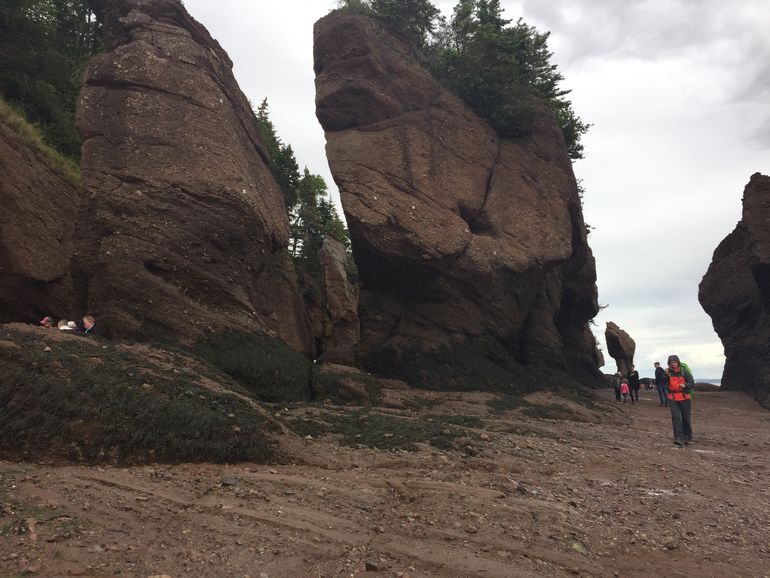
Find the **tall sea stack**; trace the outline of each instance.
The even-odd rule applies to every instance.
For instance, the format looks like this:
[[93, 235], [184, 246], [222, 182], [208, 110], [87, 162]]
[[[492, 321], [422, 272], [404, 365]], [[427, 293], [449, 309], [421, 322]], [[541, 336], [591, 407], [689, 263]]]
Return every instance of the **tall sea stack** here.
[[514, 140], [501, 138], [458, 98], [435, 81], [411, 46], [374, 18], [338, 10], [315, 24], [316, 113], [325, 131], [329, 163], [340, 192], [362, 285], [359, 310], [361, 318], [360, 357], [368, 369], [429, 387], [523, 389], [547, 382], [546, 377], [597, 384], [602, 379], [596, 364], [595, 341], [587, 323], [598, 312], [595, 263], [587, 241], [578, 190], [560, 128], [547, 106], [537, 110], [530, 137]]
[[699, 287], [699, 300], [707, 314], [711, 316], [714, 328], [723, 343], [726, 359], [721, 383], [723, 388], [748, 391], [761, 401], [770, 404], [770, 373], [767, 368], [770, 361], [770, 177], [755, 172], [744, 190], [742, 218], [734, 230], [716, 247], [712, 262]]
[[287, 251], [288, 223], [282, 196], [266, 165], [268, 160], [250, 104], [234, 80], [230, 58], [177, 0], [91, 0], [91, 5], [105, 27], [105, 52], [93, 60], [86, 71], [76, 121], [83, 140], [82, 170], [91, 208], [84, 234], [92, 250], [84, 259], [83, 308], [94, 312], [116, 335], [190, 342], [207, 333], [228, 331], [263, 332], [279, 337], [296, 349], [309, 354], [311, 345], [307, 320]]

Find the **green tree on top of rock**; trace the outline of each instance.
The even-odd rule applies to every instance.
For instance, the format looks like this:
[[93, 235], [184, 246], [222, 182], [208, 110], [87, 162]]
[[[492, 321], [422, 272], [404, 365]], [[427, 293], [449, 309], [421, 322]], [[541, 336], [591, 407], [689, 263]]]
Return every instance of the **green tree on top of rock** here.
[[435, 30], [437, 18], [441, 12], [428, 0], [371, 0], [371, 7], [374, 13], [391, 22], [420, 47], [424, 47], [429, 37]]
[[551, 60], [552, 54], [548, 49], [547, 42], [550, 33], [542, 33], [519, 18], [515, 23], [504, 18], [500, 0], [459, 0], [449, 20], [441, 17], [439, 11], [427, 0], [340, 0], [341, 7], [374, 15], [407, 34], [416, 46], [424, 51], [434, 76], [467, 103], [480, 116], [488, 121], [501, 136], [514, 138], [529, 135], [538, 100], [547, 103], [553, 111], [562, 129], [568, 153], [573, 160], [583, 158], [582, 137], [590, 127], [577, 116], [567, 98], [569, 91], [559, 88], [563, 77]]

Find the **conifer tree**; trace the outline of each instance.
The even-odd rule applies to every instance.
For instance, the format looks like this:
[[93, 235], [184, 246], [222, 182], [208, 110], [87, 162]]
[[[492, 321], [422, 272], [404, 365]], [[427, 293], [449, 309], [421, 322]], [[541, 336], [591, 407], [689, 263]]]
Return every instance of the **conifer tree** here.
[[1, 0], [0, 5], [0, 93], [8, 101], [22, 109], [28, 120], [39, 125], [46, 142], [70, 158], [79, 158], [80, 142], [74, 127], [75, 104], [80, 88], [80, 76], [87, 61], [101, 49], [100, 28], [85, 0]]
[[302, 284], [306, 275], [317, 278], [321, 273], [319, 253], [324, 239], [329, 236], [341, 242], [350, 249], [348, 233], [344, 223], [338, 215], [329, 195], [326, 183], [322, 177], [311, 173], [306, 166], [301, 176], [291, 145], [283, 144], [270, 118], [268, 102], [265, 98], [255, 112], [262, 140], [270, 156], [269, 167], [283, 194], [289, 222], [289, 250]]
[[577, 116], [566, 96], [570, 93], [559, 88], [563, 78], [556, 65], [551, 63], [552, 53], [548, 50], [547, 41], [550, 33], [541, 33], [520, 19], [512, 26], [511, 20], [504, 18], [500, 0], [458, 0], [448, 23], [429, 0], [339, 0], [339, 6], [379, 17], [405, 33], [415, 45], [426, 53], [434, 76], [465, 101], [480, 116], [488, 121], [502, 137], [520, 137], [529, 134], [539, 100], [549, 105], [561, 127], [569, 156], [574, 160], [583, 157], [581, 138], [591, 126]]

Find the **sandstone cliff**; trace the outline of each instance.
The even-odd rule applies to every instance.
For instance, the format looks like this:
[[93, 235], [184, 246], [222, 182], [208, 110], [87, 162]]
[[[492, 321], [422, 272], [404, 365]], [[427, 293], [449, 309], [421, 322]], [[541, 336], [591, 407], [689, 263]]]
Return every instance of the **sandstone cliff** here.
[[83, 190], [60, 173], [39, 150], [25, 142], [4, 116], [0, 115], [0, 242], [0, 323], [22, 320], [33, 322], [48, 314], [67, 319], [75, 309], [77, 300], [72, 271], [72, 263], [78, 247], [75, 232], [80, 220], [83, 203]]
[[607, 346], [608, 354], [615, 360], [618, 372], [625, 377], [633, 363], [635, 351], [635, 342], [626, 331], [622, 330], [618, 325], [613, 322], [607, 322], [605, 332], [605, 339]]
[[714, 328], [723, 343], [726, 359], [722, 382], [722, 388], [745, 390], [766, 401], [770, 398], [770, 375], [768, 368], [770, 355], [770, 177], [756, 173], [745, 188], [743, 199], [743, 214], [734, 231], [727, 236], [715, 250], [712, 262], [699, 287], [699, 300], [707, 314], [711, 316]]
[[[408, 45], [370, 18], [338, 10], [318, 22], [315, 28], [316, 113], [327, 135], [327, 154], [341, 197], [362, 282], [360, 355], [369, 368], [437, 387], [475, 387], [491, 381], [517, 386], [530, 384], [527, 368], [545, 362], [549, 367], [567, 370], [584, 382], [602, 380], [594, 361], [595, 341], [586, 324], [597, 312], [594, 259], [588, 246], [577, 187], [559, 127], [548, 110], [539, 111], [531, 137], [519, 140], [501, 139], [462, 102], [435, 81]], [[413, 367], [429, 360], [436, 363], [424, 371]], [[438, 376], [436, 368], [449, 368]]]
[[216, 41], [174, 0], [94, 0], [90, 3], [104, 24], [107, 50], [88, 65], [78, 108], [77, 125], [83, 139], [82, 168], [85, 185], [91, 196], [87, 241], [95, 248], [86, 263], [88, 305], [116, 335], [191, 341], [210, 331], [268, 331], [301, 351], [310, 352], [308, 325], [287, 251], [288, 226], [282, 196], [266, 165], [267, 159], [250, 106], [233, 77], [231, 61]]

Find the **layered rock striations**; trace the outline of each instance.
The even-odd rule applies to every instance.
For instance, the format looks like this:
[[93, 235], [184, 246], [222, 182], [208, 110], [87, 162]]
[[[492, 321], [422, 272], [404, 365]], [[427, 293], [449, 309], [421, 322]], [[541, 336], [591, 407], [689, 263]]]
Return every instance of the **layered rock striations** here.
[[622, 376], [626, 376], [629, 371], [630, 366], [633, 365], [635, 350], [635, 342], [626, 331], [622, 330], [618, 325], [613, 322], [607, 322], [605, 332], [605, 338], [608, 354], [616, 361], [617, 370]]
[[[315, 29], [316, 113], [326, 133], [328, 160], [340, 192], [362, 283], [360, 355], [369, 368], [396, 371], [426, 356], [444, 366], [462, 366], [460, 372], [448, 370], [449, 382], [435, 386], [475, 386], [479, 375], [461, 376], [462, 370], [484, 357], [478, 372], [488, 374], [487, 365], [507, 367], [498, 380], [520, 385], [531, 377], [523, 369], [544, 362], [550, 367], [566, 369], [584, 381], [601, 379], [594, 359], [595, 341], [586, 323], [598, 312], [594, 260], [588, 246], [577, 187], [561, 132], [550, 111], [537, 111], [531, 137], [519, 140], [501, 139], [459, 99], [436, 82], [409, 45], [371, 18], [339, 10], [317, 22]], [[431, 379], [423, 371], [413, 382]]]
[[770, 401], [770, 374], [767, 369], [770, 362], [770, 177], [756, 172], [744, 189], [742, 218], [734, 230], [716, 247], [712, 262], [699, 287], [699, 300], [706, 313], [711, 316], [714, 328], [723, 343], [726, 360], [721, 384], [723, 388], [748, 391], [761, 400]]
[[52, 165], [45, 155], [25, 141], [7, 119], [0, 115], [0, 242], [0, 323], [22, 320], [32, 322], [48, 314], [61, 318], [68, 317], [76, 307], [76, 279], [72, 272], [74, 259], [78, 251], [76, 232], [83, 207], [83, 190]]
[[267, 331], [306, 353], [310, 348], [307, 320], [287, 251], [288, 225], [282, 196], [266, 165], [267, 158], [249, 102], [237, 86], [227, 54], [176, 0], [95, 0], [90, 3], [105, 26], [106, 50], [88, 65], [79, 103], [77, 125], [83, 139], [82, 172], [91, 197], [87, 236], [94, 249], [86, 263], [88, 306], [118, 335], [191, 341], [209, 331]]

